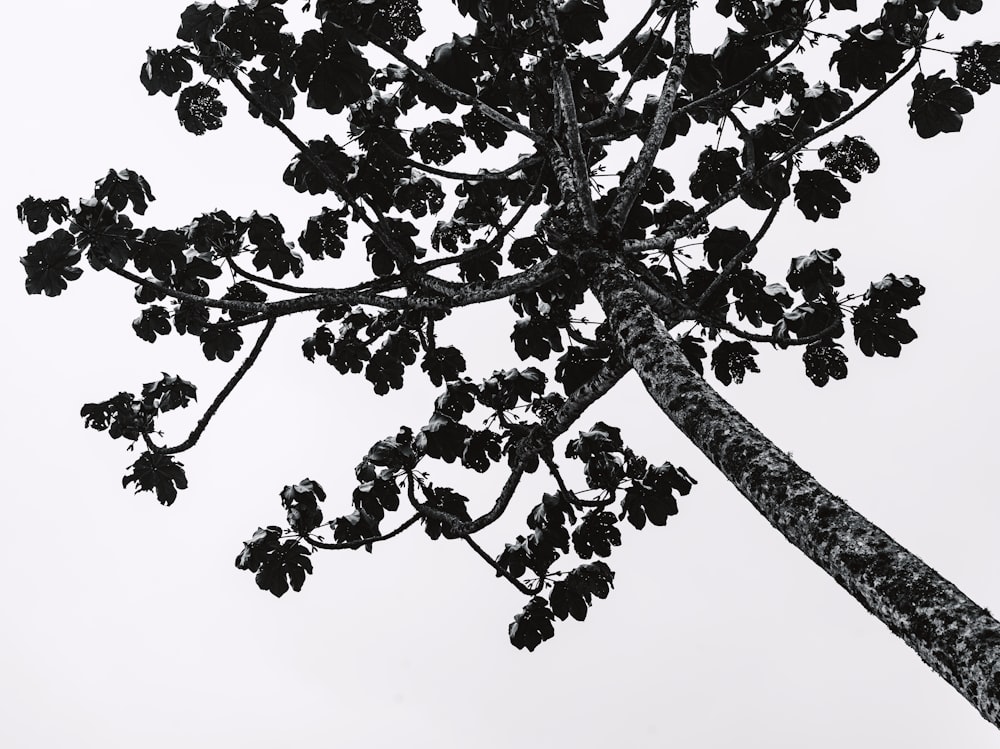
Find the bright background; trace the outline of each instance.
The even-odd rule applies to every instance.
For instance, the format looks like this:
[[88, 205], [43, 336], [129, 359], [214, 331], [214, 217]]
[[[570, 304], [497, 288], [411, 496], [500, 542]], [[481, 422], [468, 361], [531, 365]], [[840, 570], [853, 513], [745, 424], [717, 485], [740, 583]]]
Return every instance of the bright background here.
[[[624, 529], [625, 543], [609, 560], [618, 574], [611, 598], [595, 605], [586, 623], [557, 623], [557, 636], [530, 655], [510, 647], [505, 628], [523, 602], [462, 545], [431, 542], [418, 530], [367, 553], [321, 553], [302, 593], [274, 600], [232, 561], [255, 527], [283, 520], [276, 492], [307, 475], [326, 485], [330, 518], [347, 510], [354, 465], [370, 444], [405, 423], [419, 426], [429, 416], [433, 391], [422, 383], [379, 400], [366, 382], [302, 360], [298, 345], [315, 323], [284, 320], [265, 353], [193, 452], [182, 457], [192, 485], [169, 510], [120, 488], [119, 478], [133, 458], [105, 436], [83, 430], [78, 407], [158, 378], [162, 369], [195, 381], [205, 406], [232, 367], [203, 361], [192, 340], [170, 336], [154, 348], [132, 335], [132, 288], [112, 276], [89, 272], [57, 300], [25, 296], [18, 258], [35, 238], [15, 222], [14, 206], [27, 195], [85, 197], [109, 167], [134, 169], [146, 176], [159, 200], [146, 217], [165, 229], [210, 210], [277, 212], [293, 237], [323, 200], [303, 198], [279, 181], [292, 149], [234, 104], [223, 128], [198, 139], [181, 129], [166, 97], [147, 97], [137, 79], [145, 48], [171, 46], [183, 2], [51, 2], [10, 5], [1, 57], [6, 101], [1, 200], [5, 244], [0, 335], [5, 343], [3, 449], [8, 479], [2, 514], [3, 612], [0, 616], [0, 745], [7, 747], [264, 747], [306, 741], [352, 747], [639, 747], [998, 747], [1000, 734], [818, 568], [776, 534], [654, 408], [632, 376], [587, 416], [580, 429], [602, 417], [618, 425], [635, 451], [685, 466], [700, 482], [667, 528]], [[836, 245], [850, 286], [859, 289], [889, 271], [917, 275], [928, 289], [922, 306], [908, 315], [921, 336], [898, 360], [867, 360], [852, 346], [850, 378], [818, 390], [804, 377], [798, 352], [763, 357], [764, 372], [723, 393], [816, 477], [981, 603], [1000, 612], [997, 539], [995, 279], [1000, 270], [994, 226], [1000, 96], [979, 97], [962, 133], [923, 142], [906, 125], [907, 88], [889, 97], [850, 132], [865, 135], [882, 156], [882, 170], [857, 185], [841, 220], [810, 224], [788, 208], [761, 249], [779, 275], [791, 256]], [[467, 349], [473, 378], [516, 363], [504, 330], [484, 340], [481, 327], [509, 316], [502, 302], [456, 319], [448, 329]], [[1000, 38], [1000, 7], [959, 24], [941, 23], [947, 49], [972, 36]], [[539, 494], [525, 491], [507, 524], [483, 538], [493, 554], [517, 533]], [[489, 504], [499, 478], [454, 486]], [[444, 41], [453, 22], [427, 13], [424, 23]], [[618, 2], [609, 40], [634, 22]], [[201, 411], [165, 423], [181, 436]], [[928, 55], [925, 73], [948, 62]]]

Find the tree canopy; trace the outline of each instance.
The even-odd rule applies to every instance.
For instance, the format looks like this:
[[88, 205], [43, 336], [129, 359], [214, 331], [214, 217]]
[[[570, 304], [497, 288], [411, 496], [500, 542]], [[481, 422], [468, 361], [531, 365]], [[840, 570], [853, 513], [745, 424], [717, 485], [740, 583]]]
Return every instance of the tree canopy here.
[[[768, 345], [800, 354], [807, 377], [819, 387], [847, 376], [848, 346], [867, 356], [895, 357], [917, 336], [905, 317], [925, 291], [918, 278], [895, 273], [849, 285], [839, 267], [840, 249], [821, 247], [793, 257], [780, 281], [752, 265], [783, 205], [816, 223], [838, 218], [854, 184], [879, 168], [879, 156], [861, 135], [848, 133], [852, 119], [896, 84], [911, 86], [908, 120], [920, 138], [954, 132], [1000, 74], [1000, 47], [976, 42], [945, 55], [933, 48], [932, 20], [956, 20], [981, 8], [978, 2], [889, 2], [876, 13], [847, 2], [719, 2], [714, 9], [731, 28], [703, 48], [695, 44], [698, 17], [713, 10], [653, 1], [627, 37], [601, 44], [607, 10], [598, 2], [457, 2], [471, 33], [442, 42], [419, 63], [406, 50], [425, 35], [417, 2], [315, 2], [313, 28], [289, 34], [282, 2], [192, 5], [182, 14], [177, 47], [149, 51], [139, 77], [149, 93], [176, 96], [179, 124], [197, 136], [222, 127], [229, 110], [219, 86], [231, 86], [254, 117], [283, 134], [297, 149], [283, 180], [298, 192], [329, 195], [331, 204], [307, 222], [294, 245], [276, 215], [207, 212], [181, 228], [136, 228], [129, 215], [145, 215], [153, 190], [137, 172], [111, 170], [75, 208], [68, 199], [26, 199], [17, 209], [31, 232], [48, 232], [23, 258], [28, 293], [59, 294], [82, 275], [81, 261], [136, 283], [135, 335], [151, 343], [173, 332], [194, 337], [207, 360], [244, 360], [186, 439], [162, 445], [156, 418], [196, 400], [195, 386], [173, 374], [82, 408], [85, 425], [145, 447], [122, 481], [171, 505], [188, 482], [176, 455], [194, 446], [222, 403], [256, 361], [278, 319], [309, 312], [320, 324], [301, 346], [307, 360], [323, 359], [342, 374], [362, 375], [381, 396], [421, 373], [441, 390], [426, 424], [406, 425], [373, 445], [357, 465], [352, 511], [329, 520], [322, 514], [327, 492], [308, 477], [279, 492], [287, 524], [262, 527], [245, 544], [235, 563], [274, 596], [303, 587], [317, 549], [368, 549], [419, 523], [430, 538], [460, 538], [529, 599], [509, 628], [513, 645], [531, 650], [553, 635], [555, 619], [584, 619], [594, 599], [607, 597], [615, 576], [605, 560], [621, 540], [620, 526], [664, 525], [695, 482], [681, 466], [651, 462], [629, 449], [618, 427], [599, 421], [555, 450], [552, 444], [632, 367], [665, 411], [704, 416], [722, 434], [735, 423], [685, 382], [658, 383], [655, 377], [691, 369], [730, 387], [758, 370], [758, 347]], [[472, 379], [461, 351], [439, 331], [458, 308], [505, 299], [518, 315], [509, 339], [524, 366]], [[506, 512], [524, 473], [549, 472], [552, 488], [528, 514], [525, 531], [495, 557], [472, 537]], [[481, 507], [436, 478], [433, 460], [506, 475], [495, 503]], [[292, 281], [363, 247], [372, 275], [356, 284], [307, 286]], [[302, 136], [290, 125], [300, 93], [307, 107], [346, 117], [347, 138]], [[716, 212], [737, 201], [746, 206], [744, 228], [713, 223]], [[646, 354], [658, 330], [677, 344], [674, 361]], [[456, 171], [477, 152], [498, 166]], [[393, 514], [408, 504], [413, 514], [390, 525]], [[821, 62], [796, 66], [802, 49]], [[930, 53], [947, 68], [931, 73]], [[698, 141], [693, 160], [681, 145]], [[252, 345], [242, 335], [262, 325]]]

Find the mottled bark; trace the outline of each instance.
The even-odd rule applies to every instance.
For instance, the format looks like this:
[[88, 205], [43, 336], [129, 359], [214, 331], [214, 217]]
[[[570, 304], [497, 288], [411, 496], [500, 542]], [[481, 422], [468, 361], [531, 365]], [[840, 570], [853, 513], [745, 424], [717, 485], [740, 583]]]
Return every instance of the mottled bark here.
[[592, 287], [627, 358], [660, 408], [786, 539], [799, 548], [918, 653], [923, 660], [972, 703], [988, 721], [1000, 727], [1000, 623], [947, 580], [816, 481], [729, 404], [693, 370], [662, 322], [634, 289], [629, 274], [618, 261], [604, 261], [594, 271]]

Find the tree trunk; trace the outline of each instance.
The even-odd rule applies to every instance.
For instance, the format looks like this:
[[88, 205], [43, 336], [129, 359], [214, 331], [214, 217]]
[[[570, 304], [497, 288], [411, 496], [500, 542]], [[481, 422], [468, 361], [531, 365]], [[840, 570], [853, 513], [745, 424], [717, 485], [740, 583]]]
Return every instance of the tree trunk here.
[[802, 551], [919, 654], [924, 661], [972, 703], [988, 721], [1000, 727], [1000, 623], [943, 577], [826, 489], [753, 426], [694, 371], [664, 325], [633, 286], [630, 275], [617, 260], [598, 262], [590, 282], [626, 357], [659, 407], [783, 536]]

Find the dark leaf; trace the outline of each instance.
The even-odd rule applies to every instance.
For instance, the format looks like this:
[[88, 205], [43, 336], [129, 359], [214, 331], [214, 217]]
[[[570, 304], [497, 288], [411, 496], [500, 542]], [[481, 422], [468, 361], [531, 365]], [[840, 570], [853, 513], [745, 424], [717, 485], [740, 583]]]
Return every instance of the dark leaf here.
[[218, 100], [219, 90], [205, 82], [186, 87], [181, 91], [176, 110], [179, 119], [184, 128], [196, 135], [201, 135], [210, 130], [219, 129], [222, 125], [222, 118], [227, 112], [227, 108], [224, 103]]
[[170, 506], [176, 498], [178, 489], [186, 489], [188, 485], [182, 464], [174, 460], [171, 456], [149, 452], [144, 452], [131, 467], [132, 471], [123, 478], [122, 483], [126, 489], [131, 482], [136, 484], [135, 492], [152, 491], [156, 493], [157, 499], [162, 505]]

